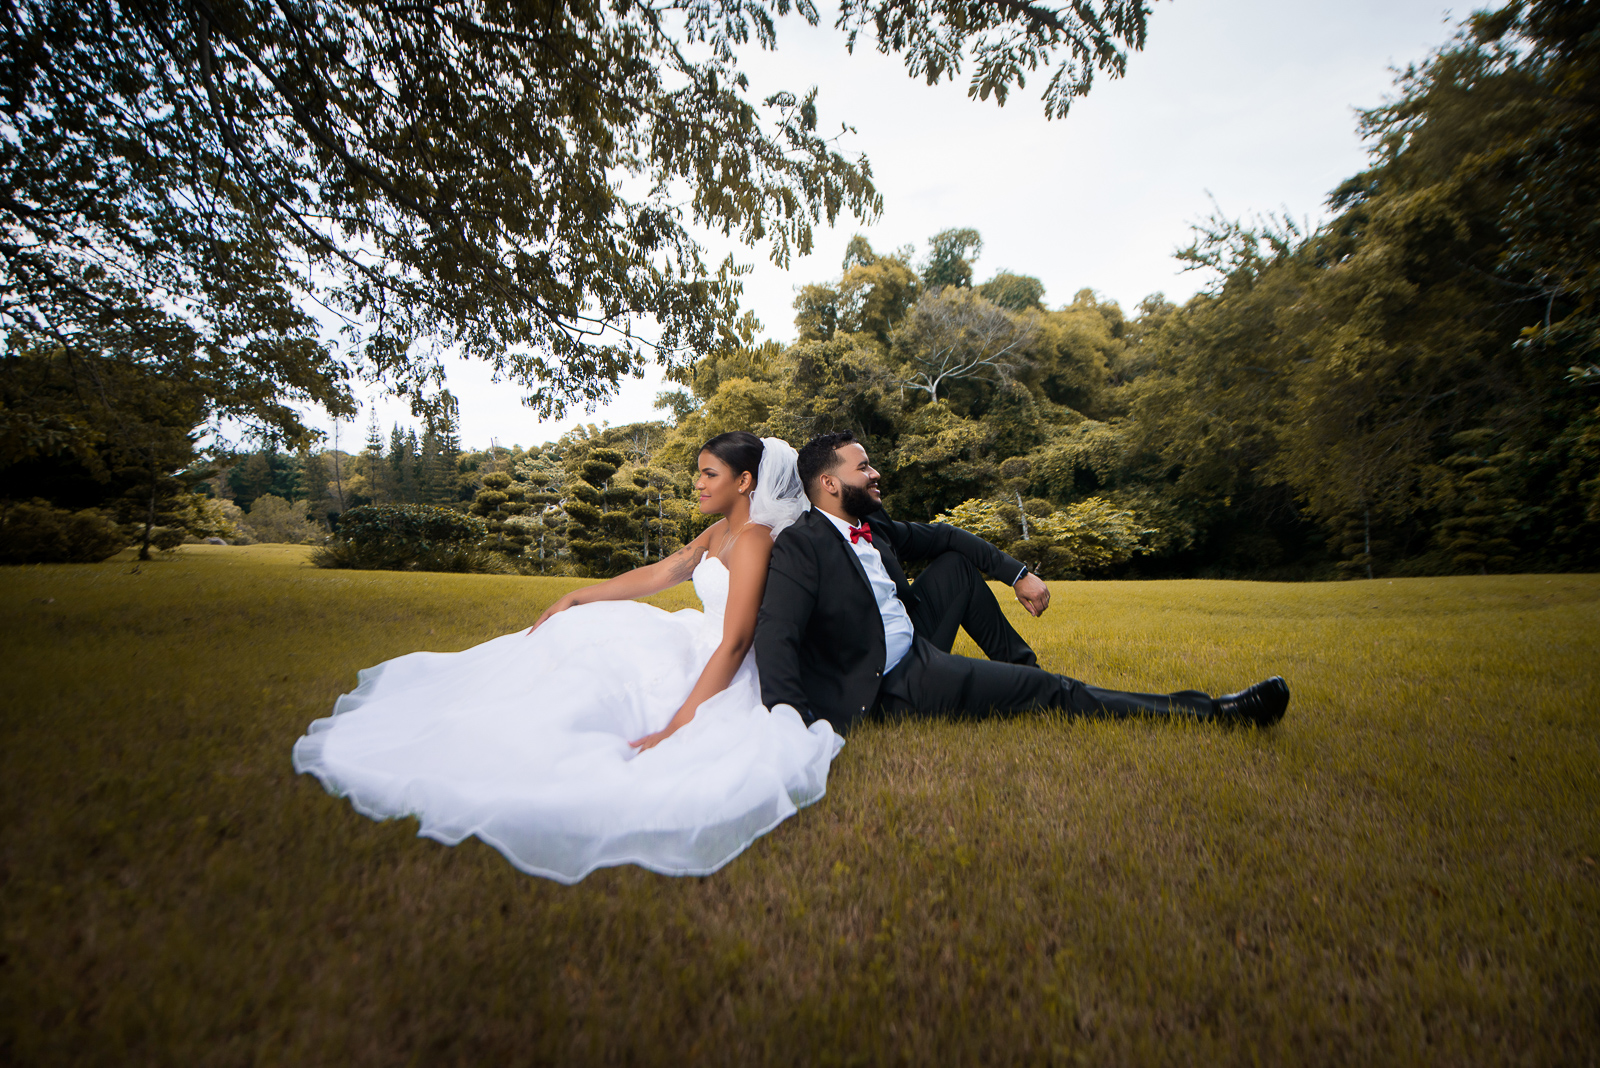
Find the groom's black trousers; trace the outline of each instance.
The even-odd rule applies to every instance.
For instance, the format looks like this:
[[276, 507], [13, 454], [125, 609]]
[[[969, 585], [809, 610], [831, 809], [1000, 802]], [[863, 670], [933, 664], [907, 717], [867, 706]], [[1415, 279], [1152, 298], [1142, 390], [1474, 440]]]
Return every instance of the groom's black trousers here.
[[[951, 552], [938, 557], [913, 584], [917, 602], [907, 607], [917, 634], [910, 651], [884, 679], [879, 692], [879, 713], [897, 714], [914, 713], [952, 717], [977, 718], [1050, 708], [1088, 717], [1117, 718], [1133, 715], [1212, 717], [1213, 699], [1197, 690], [1161, 695], [1106, 690], [1039, 669], [1034, 651], [1009, 623], [982, 575], [964, 556]], [[989, 659], [982, 660], [950, 653], [958, 629], [964, 629]]]

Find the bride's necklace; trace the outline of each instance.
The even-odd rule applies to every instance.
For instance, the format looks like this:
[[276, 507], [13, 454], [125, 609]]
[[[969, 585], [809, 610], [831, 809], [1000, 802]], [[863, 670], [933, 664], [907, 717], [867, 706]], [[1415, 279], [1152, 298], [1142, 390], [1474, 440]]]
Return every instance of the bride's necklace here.
[[731, 530], [724, 535], [723, 545], [717, 555], [718, 559], [720, 560], [736, 539], [739, 534], [750, 524], [751, 520], [747, 518], [736, 530]]

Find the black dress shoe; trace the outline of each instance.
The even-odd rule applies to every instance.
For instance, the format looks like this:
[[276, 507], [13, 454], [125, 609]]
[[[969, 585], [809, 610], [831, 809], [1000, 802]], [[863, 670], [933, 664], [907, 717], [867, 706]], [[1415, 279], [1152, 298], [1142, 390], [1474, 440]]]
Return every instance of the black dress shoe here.
[[1274, 676], [1242, 691], [1214, 698], [1214, 715], [1220, 720], [1249, 721], [1258, 726], [1268, 726], [1276, 723], [1284, 717], [1291, 693], [1285, 681], [1281, 676]]

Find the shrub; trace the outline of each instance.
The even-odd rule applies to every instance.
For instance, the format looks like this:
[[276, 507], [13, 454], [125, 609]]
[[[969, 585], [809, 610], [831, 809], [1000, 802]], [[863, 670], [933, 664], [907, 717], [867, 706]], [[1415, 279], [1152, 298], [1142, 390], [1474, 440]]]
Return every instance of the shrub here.
[[[207, 497], [196, 492], [190, 496], [183, 526], [185, 532], [184, 543], [204, 543], [209, 538], [232, 540], [236, 544], [249, 544], [253, 539], [249, 538], [242, 510], [231, 500]], [[142, 537], [142, 527], [138, 535]]]
[[0, 563], [11, 564], [34, 563], [87, 563], [105, 560], [130, 544], [116, 524], [92, 508], [74, 512], [54, 507], [45, 501], [36, 499], [30, 502], [0, 502]]
[[234, 501], [226, 499], [216, 499], [213, 503], [220, 521], [216, 536], [224, 538], [234, 545], [247, 545], [254, 544], [256, 540], [245, 514]]
[[306, 544], [321, 541], [324, 533], [320, 525], [307, 518], [305, 511], [305, 502], [285, 500], [269, 493], [256, 498], [252, 503], [246, 521], [251, 534], [256, 541], [268, 543]]
[[477, 546], [486, 533], [486, 523], [481, 519], [448, 509], [427, 505], [364, 505], [341, 513], [336, 533], [312, 554], [311, 560], [317, 567], [334, 568], [476, 572], [502, 572], [508, 566]]
[[[1105, 570], [1147, 550], [1147, 539], [1159, 532], [1143, 526], [1133, 512], [1118, 508], [1097, 496], [1057, 510], [1044, 500], [1026, 500], [1026, 511], [1003, 499], [970, 499], [935, 519], [970, 531], [1023, 561], [1043, 578], [1077, 578]], [[1025, 515], [1027, 538], [1023, 537]]]

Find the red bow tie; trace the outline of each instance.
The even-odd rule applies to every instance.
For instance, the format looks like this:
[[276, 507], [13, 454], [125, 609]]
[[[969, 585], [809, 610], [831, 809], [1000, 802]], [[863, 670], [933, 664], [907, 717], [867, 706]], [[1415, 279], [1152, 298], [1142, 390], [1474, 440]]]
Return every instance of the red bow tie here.
[[852, 546], [860, 539], [865, 539], [870, 545], [872, 541], [872, 534], [871, 530], [867, 524], [863, 523], [862, 525], [849, 527], [848, 532]]

